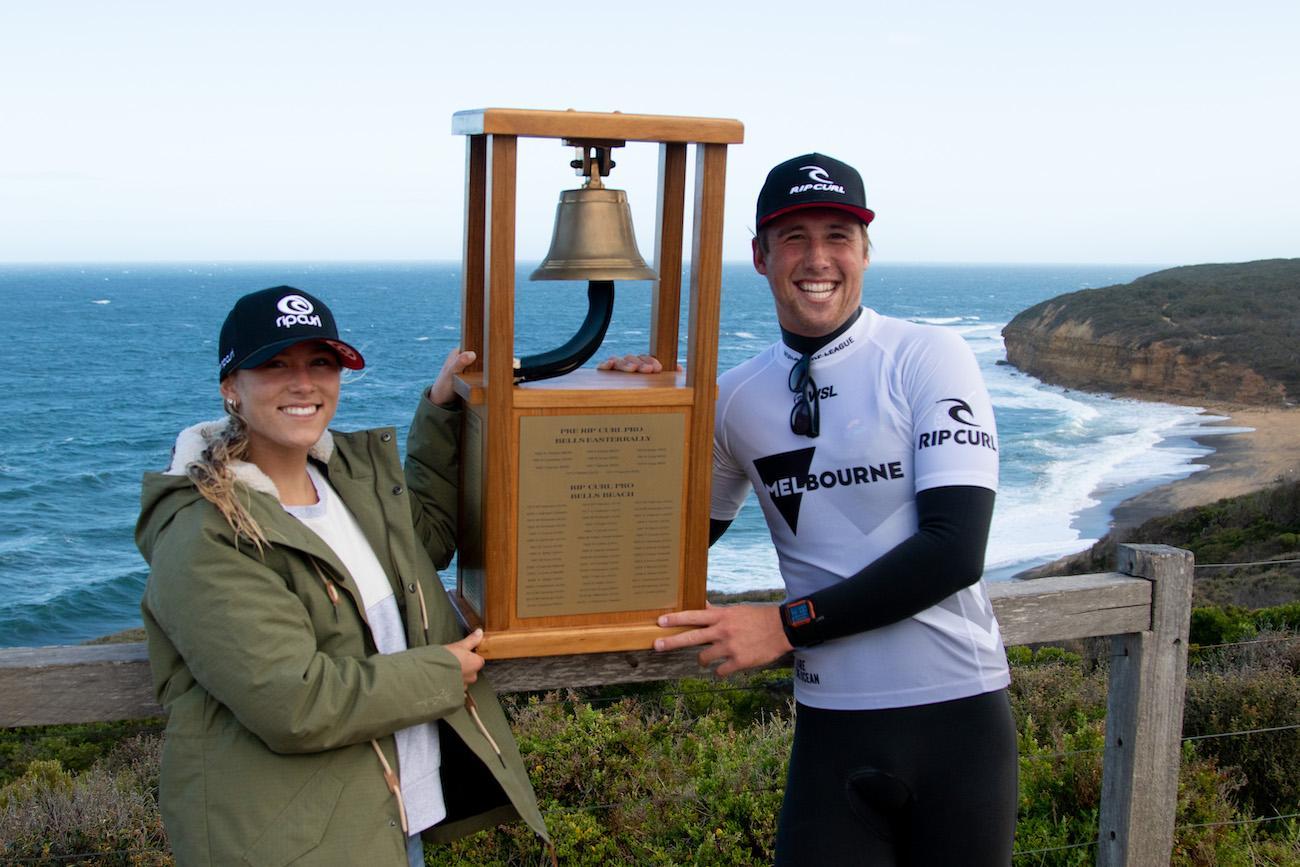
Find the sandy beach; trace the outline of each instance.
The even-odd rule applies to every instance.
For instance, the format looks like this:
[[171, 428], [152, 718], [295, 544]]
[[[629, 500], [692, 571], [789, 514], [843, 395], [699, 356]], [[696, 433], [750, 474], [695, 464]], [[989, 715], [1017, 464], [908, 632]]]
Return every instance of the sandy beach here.
[[1196, 438], [1199, 443], [1216, 451], [1197, 461], [1208, 467], [1184, 479], [1158, 487], [1123, 502], [1116, 508], [1112, 517], [1113, 529], [1136, 526], [1153, 517], [1253, 491], [1279, 481], [1300, 479], [1300, 408], [1282, 408], [1221, 405], [1205, 405], [1205, 414], [1228, 417], [1218, 426], [1251, 428], [1252, 431]]

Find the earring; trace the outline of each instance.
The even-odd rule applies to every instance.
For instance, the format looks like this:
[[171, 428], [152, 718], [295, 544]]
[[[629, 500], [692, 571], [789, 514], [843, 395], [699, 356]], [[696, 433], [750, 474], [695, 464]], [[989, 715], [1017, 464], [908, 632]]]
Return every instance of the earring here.
[[230, 399], [225, 399], [225, 407], [228, 413], [233, 415], [237, 415], [239, 411], [239, 406], [237, 402]]

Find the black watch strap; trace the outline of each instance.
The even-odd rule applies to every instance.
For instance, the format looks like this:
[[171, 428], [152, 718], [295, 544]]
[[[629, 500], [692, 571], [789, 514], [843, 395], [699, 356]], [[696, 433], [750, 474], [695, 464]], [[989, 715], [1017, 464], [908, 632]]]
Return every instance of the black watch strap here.
[[809, 647], [822, 643], [821, 626], [822, 618], [817, 614], [812, 600], [807, 597], [787, 602], [780, 606], [782, 624], [788, 641], [795, 647]]

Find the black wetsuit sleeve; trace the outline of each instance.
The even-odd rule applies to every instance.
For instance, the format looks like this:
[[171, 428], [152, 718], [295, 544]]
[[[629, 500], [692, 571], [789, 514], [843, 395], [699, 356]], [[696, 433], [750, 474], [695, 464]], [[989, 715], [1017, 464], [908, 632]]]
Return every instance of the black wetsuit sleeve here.
[[981, 578], [995, 492], [973, 486], [949, 486], [920, 491], [916, 496], [918, 531], [848, 579], [810, 595], [817, 622], [810, 636], [823, 641], [885, 626], [911, 616], [934, 605]]

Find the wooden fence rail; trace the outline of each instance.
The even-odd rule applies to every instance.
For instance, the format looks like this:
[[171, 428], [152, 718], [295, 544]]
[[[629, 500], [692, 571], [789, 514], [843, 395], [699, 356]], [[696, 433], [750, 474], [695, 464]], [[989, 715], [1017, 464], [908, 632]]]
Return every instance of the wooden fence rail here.
[[[1120, 545], [1118, 572], [989, 584], [989, 590], [1006, 645], [1112, 636], [1097, 864], [1104, 865], [1166, 865], [1172, 845], [1177, 789], [1193, 568], [1191, 552], [1160, 545]], [[162, 715], [152, 693], [145, 646], [137, 644], [0, 649], [0, 727], [9, 727], [139, 718]], [[649, 651], [490, 661], [485, 670], [499, 692], [517, 692], [699, 676], [694, 650], [660, 654]]]

